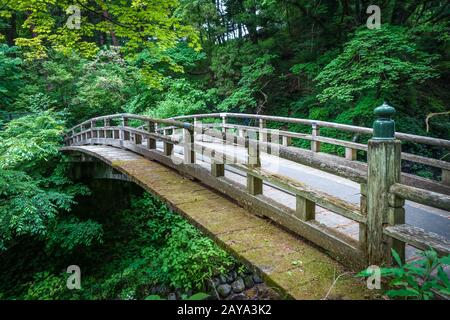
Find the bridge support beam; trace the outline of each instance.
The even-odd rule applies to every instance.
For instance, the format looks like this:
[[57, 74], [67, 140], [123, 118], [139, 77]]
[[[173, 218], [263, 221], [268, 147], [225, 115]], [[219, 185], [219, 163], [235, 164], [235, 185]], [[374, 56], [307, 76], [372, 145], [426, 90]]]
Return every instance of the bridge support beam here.
[[442, 184], [450, 186], [450, 170], [447, 170], [443, 169], [442, 172]]

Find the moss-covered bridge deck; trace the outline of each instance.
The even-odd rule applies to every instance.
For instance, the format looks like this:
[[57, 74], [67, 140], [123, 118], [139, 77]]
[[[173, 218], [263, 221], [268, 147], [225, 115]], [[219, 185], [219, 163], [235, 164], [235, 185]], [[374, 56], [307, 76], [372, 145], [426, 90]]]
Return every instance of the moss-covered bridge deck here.
[[[64, 148], [65, 152], [80, 153], [97, 158], [124, 174], [151, 193], [161, 198], [175, 211], [180, 213], [211, 237], [220, 245], [240, 260], [261, 273], [267, 283], [279, 289], [287, 298], [302, 299], [320, 299], [325, 298], [362, 299], [370, 297], [373, 293], [365, 289], [365, 282], [356, 278], [340, 264], [315, 246], [281, 228], [270, 221], [250, 213], [224, 195], [211, 190], [200, 182], [184, 177], [174, 170], [157, 162], [145, 158], [132, 152], [108, 146], [73, 146]], [[337, 276], [347, 273], [341, 277], [335, 282]]]

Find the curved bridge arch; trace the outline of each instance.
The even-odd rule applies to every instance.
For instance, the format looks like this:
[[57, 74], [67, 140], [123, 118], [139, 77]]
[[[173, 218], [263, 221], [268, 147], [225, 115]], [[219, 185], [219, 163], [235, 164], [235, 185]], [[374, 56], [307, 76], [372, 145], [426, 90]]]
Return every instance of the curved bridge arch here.
[[[83, 154], [96, 158], [124, 174], [128, 175], [131, 180], [161, 199], [173, 210], [181, 214], [207, 234], [226, 250], [253, 269], [262, 274], [265, 281], [281, 290], [288, 298], [301, 299], [320, 299], [325, 297], [334, 280], [335, 272], [345, 273], [345, 269], [342, 265], [317, 248], [262, 218], [250, 213], [226, 197], [211, 190], [199, 182], [184, 177], [175, 171], [157, 162], [145, 158], [132, 152], [108, 146], [74, 146], [63, 148], [65, 153]], [[363, 283], [353, 278], [345, 278], [336, 285], [331, 294], [351, 299], [365, 299], [368, 293]], [[301, 265], [293, 265], [292, 261], [301, 261]]]

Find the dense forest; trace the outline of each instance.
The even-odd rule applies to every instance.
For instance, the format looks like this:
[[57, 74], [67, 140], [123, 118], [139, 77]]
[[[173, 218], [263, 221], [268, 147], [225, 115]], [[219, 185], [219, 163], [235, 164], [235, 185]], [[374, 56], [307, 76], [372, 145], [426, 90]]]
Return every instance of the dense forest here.
[[[91, 197], [90, 185], [70, 180], [70, 163], [59, 152], [65, 130], [78, 123], [95, 116], [125, 112], [164, 118], [179, 115], [228, 111], [315, 119], [371, 127], [373, 120], [373, 109], [385, 101], [397, 109], [395, 118], [398, 131], [449, 139], [450, 133], [449, 2], [435, 0], [379, 0], [381, 23], [379, 27], [370, 27], [373, 12], [367, 10], [373, 1], [357, 0], [130, 0], [126, 1], [78, 0], [0, 0], [0, 260], [0, 298], [94, 298], [146, 298], [150, 288], [158, 284], [182, 290], [185, 296], [202, 289], [207, 278], [234, 265], [235, 261], [197, 230], [152, 197], [140, 194], [131, 196], [129, 207], [117, 211], [111, 218], [80, 212], [79, 203]], [[74, 258], [100, 268], [86, 280], [88, 289], [75, 296], [65, 290], [61, 281], [64, 267]], [[434, 148], [407, 144], [403, 147], [413, 153], [448, 160], [450, 156]], [[439, 174], [419, 165], [412, 165], [407, 169], [433, 179]], [[340, 148], [328, 146], [323, 151], [342, 154]], [[203, 253], [192, 263], [191, 255], [199, 250]], [[354, 135], [347, 138], [360, 142], [367, 138]], [[343, 134], [329, 130], [324, 134], [332, 137]]]

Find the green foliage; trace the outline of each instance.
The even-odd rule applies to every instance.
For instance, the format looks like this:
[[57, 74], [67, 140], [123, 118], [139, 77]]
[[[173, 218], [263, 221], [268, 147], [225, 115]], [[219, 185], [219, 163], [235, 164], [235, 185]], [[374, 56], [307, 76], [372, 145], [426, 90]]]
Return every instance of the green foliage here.
[[[426, 251], [420, 252], [420, 259], [415, 260], [408, 263], [403, 264], [397, 252], [392, 249], [392, 255], [399, 267], [381, 268], [381, 275], [390, 279], [389, 285], [392, 289], [387, 290], [385, 294], [392, 298], [408, 298], [428, 300], [435, 298], [435, 291], [450, 297], [450, 280], [443, 267], [450, 265], [450, 256], [447, 256], [439, 258], [437, 253], [431, 249]], [[371, 271], [365, 270], [358, 274], [359, 276], [366, 277], [371, 275]]]
[[40, 113], [22, 117], [9, 122], [4, 130], [0, 132], [0, 177], [0, 250], [5, 250], [10, 242], [24, 236], [46, 236], [49, 224], [54, 223], [59, 210], [69, 211], [74, 202], [75, 196], [88, 193], [87, 189], [80, 185], [73, 184], [65, 175], [66, 165], [61, 162], [58, 150], [61, 144], [63, 128], [63, 123], [51, 110]]
[[239, 88], [223, 101], [219, 104], [218, 108], [223, 111], [229, 111], [234, 109], [238, 109], [241, 112], [257, 109], [257, 111], [262, 110], [267, 102], [267, 94], [263, 91], [270, 82], [269, 78], [272, 74], [274, 70], [273, 66], [269, 62], [277, 56], [266, 54], [259, 57], [250, 65], [242, 67], [241, 78], [238, 84]]
[[156, 107], [147, 110], [145, 113], [151, 116], [159, 118], [165, 118], [180, 115], [192, 114], [205, 112], [210, 104], [216, 101], [215, 91], [211, 90], [205, 91], [195, 85], [195, 83], [190, 82], [185, 79], [168, 79], [164, 81], [165, 92], [162, 99], [157, 103]]
[[62, 250], [66, 253], [73, 251], [74, 249], [90, 247], [94, 244], [103, 242], [103, 229], [102, 225], [92, 220], [82, 221], [75, 217], [72, 217], [68, 219], [61, 219], [49, 234], [47, 241], [47, 249], [51, 250], [56, 248]]
[[[188, 296], [183, 297], [182, 296], [183, 300], [204, 300], [208, 298], [209, 296], [208, 294], [201, 292], [197, 293], [192, 295], [193, 296], [187, 297]], [[166, 300], [161, 297], [162, 296], [156, 295], [150, 295], [146, 297], [145, 300]]]
[[419, 49], [416, 43], [417, 39], [404, 27], [384, 25], [380, 29], [372, 30], [361, 28], [349, 42], [344, 45], [343, 51], [337, 58], [332, 61], [317, 75], [316, 80], [320, 86], [324, 88], [318, 99], [323, 102], [332, 99], [337, 99], [346, 102], [350, 102], [365, 95], [370, 94], [387, 99], [396, 94], [402, 86], [415, 86], [438, 75], [432, 67], [432, 62], [436, 60], [438, 56], [425, 53]]
[[0, 105], [1, 109], [8, 108], [13, 101], [15, 95], [15, 91], [17, 87], [21, 84], [22, 76], [23, 76], [21, 67], [22, 65], [22, 60], [18, 54], [17, 48], [11, 48], [4, 44], [0, 44], [0, 77], [2, 80], [0, 83]]
[[62, 142], [62, 136], [64, 132], [63, 122], [50, 111], [46, 111], [42, 113], [22, 117], [10, 122], [3, 131], [0, 132], [0, 138], [3, 142], [0, 146], [0, 165], [3, 169], [14, 168], [28, 169], [40, 162], [50, 159], [58, 154], [58, 150]]
[[62, 275], [59, 276], [50, 274], [49, 272], [43, 272], [35, 274], [33, 281], [26, 285], [28, 289], [26, 293], [23, 298], [25, 300], [55, 300], [64, 299], [67, 295], [69, 290], [67, 290], [65, 277]]
[[124, 284], [131, 293], [130, 297], [139, 296], [144, 287], [151, 285], [163, 284], [173, 288], [188, 289], [201, 289], [205, 284], [206, 280], [219, 272], [223, 272], [234, 263], [233, 259], [221, 249], [210, 239], [202, 234], [179, 215], [169, 210], [163, 203], [147, 194], [143, 198], [132, 201], [131, 209], [122, 212], [122, 227], [129, 226], [133, 231], [133, 239], [131, 245], [137, 250], [136, 255], [130, 261], [126, 261], [123, 269], [118, 273], [116, 272], [103, 282], [103, 290], [108, 296], [116, 295], [124, 289]]

